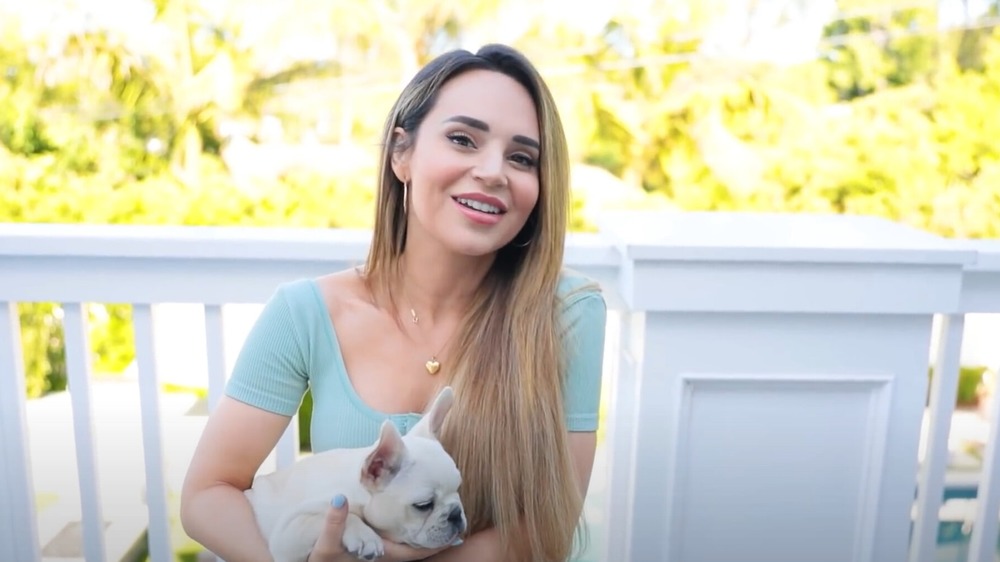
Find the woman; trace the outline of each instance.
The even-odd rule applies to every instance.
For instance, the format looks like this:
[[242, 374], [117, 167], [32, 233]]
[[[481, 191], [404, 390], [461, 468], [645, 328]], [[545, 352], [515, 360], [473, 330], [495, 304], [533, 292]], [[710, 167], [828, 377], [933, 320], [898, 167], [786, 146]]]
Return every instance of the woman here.
[[[438, 57], [419, 72], [402, 92], [386, 121], [373, 239], [365, 267], [283, 284], [269, 300], [243, 346], [223, 400], [207, 423], [183, 488], [181, 516], [186, 533], [229, 562], [268, 559], [267, 550], [242, 493], [283, 432], [308, 387], [314, 399], [311, 433], [314, 450], [368, 445], [376, 439], [380, 423], [388, 417], [405, 433], [443, 384], [454, 386], [456, 398], [441, 437], [463, 474], [462, 496], [470, 527], [463, 543], [438, 552], [387, 544], [384, 560], [475, 560], [564, 561], [570, 557], [593, 462], [606, 313], [604, 299], [593, 283], [561, 269], [569, 203], [568, 154], [563, 130], [552, 96], [532, 65], [517, 50], [493, 44], [475, 53], [456, 51]], [[340, 497], [333, 499], [324, 531], [310, 560], [353, 560], [339, 545], [347, 506]]]

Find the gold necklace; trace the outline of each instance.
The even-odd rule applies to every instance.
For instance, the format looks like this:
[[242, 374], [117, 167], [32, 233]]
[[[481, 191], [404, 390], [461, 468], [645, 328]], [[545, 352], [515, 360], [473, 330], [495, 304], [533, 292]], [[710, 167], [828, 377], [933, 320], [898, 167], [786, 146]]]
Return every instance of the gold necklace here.
[[[425, 368], [429, 374], [434, 375], [440, 371], [441, 364], [437, 357], [444, 349], [450, 341], [454, 334], [454, 331], [451, 336], [446, 340], [437, 353], [431, 355], [430, 359], [425, 362]], [[422, 332], [419, 327], [419, 317], [413, 308], [410, 308], [411, 322], [418, 327], [418, 331], [421, 331], [421, 335], [423, 336]]]

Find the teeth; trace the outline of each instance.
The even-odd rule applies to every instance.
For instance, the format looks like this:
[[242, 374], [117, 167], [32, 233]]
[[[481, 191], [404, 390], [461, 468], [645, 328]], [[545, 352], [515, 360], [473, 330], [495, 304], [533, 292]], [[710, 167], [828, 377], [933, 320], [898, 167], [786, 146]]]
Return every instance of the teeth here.
[[483, 212], [491, 214], [500, 214], [501, 210], [497, 207], [482, 202], [464, 198], [455, 198], [459, 203], [467, 207]]

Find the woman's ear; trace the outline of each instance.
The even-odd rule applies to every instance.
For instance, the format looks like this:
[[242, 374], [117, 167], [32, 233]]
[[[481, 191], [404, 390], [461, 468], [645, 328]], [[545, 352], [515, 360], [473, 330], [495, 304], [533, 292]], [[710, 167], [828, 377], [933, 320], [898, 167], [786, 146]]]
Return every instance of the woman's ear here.
[[393, 132], [390, 149], [391, 159], [391, 166], [395, 175], [399, 181], [404, 183], [408, 181], [410, 176], [409, 164], [409, 160], [412, 149], [410, 136], [400, 127], [396, 127]]

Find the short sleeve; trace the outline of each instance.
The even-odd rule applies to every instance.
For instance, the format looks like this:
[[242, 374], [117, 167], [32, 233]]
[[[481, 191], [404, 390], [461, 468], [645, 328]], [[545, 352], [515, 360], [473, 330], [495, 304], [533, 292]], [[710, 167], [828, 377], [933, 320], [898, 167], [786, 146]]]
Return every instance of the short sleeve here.
[[597, 431], [602, 379], [607, 310], [605, 300], [599, 291], [586, 291], [572, 296], [568, 299], [564, 313], [566, 361], [565, 400], [567, 430], [574, 432], [588, 432]]
[[288, 416], [295, 415], [308, 386], [307, 351], [304, 346], [298, 319], [284, 287], [280, 287], [265, 304], [248, 334], [236, 360], [233, 371], [226, 387], [226, 394], [234, 399], [271, 412]]

